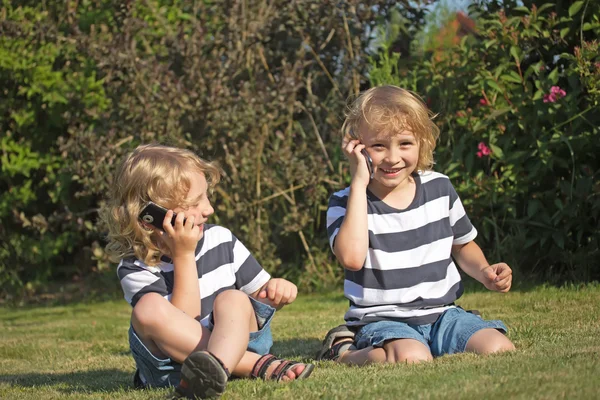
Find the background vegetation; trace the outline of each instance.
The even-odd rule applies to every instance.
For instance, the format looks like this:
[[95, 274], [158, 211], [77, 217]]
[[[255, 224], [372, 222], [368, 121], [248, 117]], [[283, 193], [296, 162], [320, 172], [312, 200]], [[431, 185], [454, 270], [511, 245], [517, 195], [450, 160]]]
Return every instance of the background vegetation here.
[[214, 195], [216, 214], [213, 221], [232, 228], [270, 272], [297, 281], [306, 291], [339, 284], [342, 274], [329, 253], [323, 217], [330, 193], [349, 183], [347, 167], [339, 149], [339, 131], [347, 98], [375, 84], [396, 83], [420, 93], [435, 113], [443, 134], [436, 154], [437, 170], [450, 175], [481, 235], [478, 240], [492, 259], [505, 259], [521, 273], [556, 282], [599, 279], [599, 152], [600, 3], [591, 1], [553, 2], [476, 1], [467, 11], [474, 27], [419, 1], [241, 1], [82, 0], [0, 1], [0, 296], [13, 298], [45, 290], [49, 282], [95, 279], [107, 271], [111, 287], [119, 286], [103, 251], [103, 227], [97, 224], [97, 213], [119, 157], [140, 143], [154, 141], [190, 147], [206, 158], [220, 161], [227, 175]]

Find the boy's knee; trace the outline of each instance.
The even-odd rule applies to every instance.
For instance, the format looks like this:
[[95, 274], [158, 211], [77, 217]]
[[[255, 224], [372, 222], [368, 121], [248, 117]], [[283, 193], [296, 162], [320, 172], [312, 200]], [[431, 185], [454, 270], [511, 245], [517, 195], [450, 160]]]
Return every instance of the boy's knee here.
[[164, 323], [166, 318], [165, 316], [167, 312], [166, 307], [169, 305], [167, 299], [156, 293], [148, 293], [141, 297], [133, 309], [131, 321], [135, 331], [141, 333], [145, 328], [150, 327], [157, 323]]
[[516, 349], [513, 343], [505, 337], [505, 340], [492, 341], [483, 346], [483, 347], [480, 351], [481, 354], [489, 354], [513, 351]]
[[238, 290], [230, 289], [231, 290], [226, 290], [218, 294], [215, 299], [213, 305], [213, 311], [217, 313], [231, 309], [242, 307], [247, 307], [250, 311], [251, 307], [249, 298], [247, 294]]
[[477, 332], [471, 337], [467, 343], [466, 351], [473, 352], [479, 354], [490, 354], [516, 350], [514, 344], [502, 333], [494, 329], [484, 329]]
[[386, 352], [386, 362], [391, 363], [416, 363], [434, 360], [430, 352], [425, 346], [420, 343], [408, 343], [404, 340], [392, 342], [390, 346], [385, 346], [384, 348]]
[[394, 363], [417, 363], [430, 361], [434, 358], [430, 354], [424, 351], [419, 351], [411, 350], [409, 351], [401, 352], [392, 356], [391, 360], [389, 356], [387, 362]]

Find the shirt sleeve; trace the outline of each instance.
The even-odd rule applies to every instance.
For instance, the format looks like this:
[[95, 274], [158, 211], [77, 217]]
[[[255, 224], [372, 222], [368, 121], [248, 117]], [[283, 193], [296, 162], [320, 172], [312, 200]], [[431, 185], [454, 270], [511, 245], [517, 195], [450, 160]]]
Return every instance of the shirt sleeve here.
[[451, 183], [449, 183], [449, 220], [454, 236], [453, 245], [462, 245], [474, 240], [477, 235], [477, 231], [469, 219], [458, 195]]
[[153, 272], [133, 262], [122, 260], [117, 270], [117, 272], [124, 295], [125, 299], [133, 308], [142, 296], [147, 293], [157, 293], [166, 298], [168, 298], [167, 286], [164, 277], [158, 272]]
[[232, 265], [234, 270], [236, 280], [235, 283], [235, 287], [245, 293], [250, 295], [258, 290], [270, 280], [271, 276], [262, 267], [240, 240], [233, 236], [233, 261]]
[[345, 216], [348, 198], [348, 189], [335, 193], [330, 197], [327, 212], [327, 233], [331, 249], [333, 252], [335, 240]]

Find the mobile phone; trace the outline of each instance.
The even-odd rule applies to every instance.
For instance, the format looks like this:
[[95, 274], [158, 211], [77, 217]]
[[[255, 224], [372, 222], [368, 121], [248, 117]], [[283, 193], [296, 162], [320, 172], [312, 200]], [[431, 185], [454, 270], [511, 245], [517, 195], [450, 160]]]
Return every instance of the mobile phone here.
[[365, 158], [366, 160], [368, 171], [369, 171], [370, 179], [373, 179], [374, 176], [373, 163], [371, 158], [366, 150], [367, 149], [362, 149], [361, 152]]
[[[361, 152], [365, 158], [370, 177], [370, 179], [373, 179], [374, 175], [373, 163], [371, 158], [366, 149], [362, 149]], [[353, 139], [357, 139], [360, 140], [359, 136], [355, 133], [353, 129], [350, 129], [349, 134]]]
[[[142, 210], [139, 215], [139, 219], [144, 222], [149, 224], [163, 231], [162, 225], [168, 210], [165, 208], [152, 202], [148, 202]], [[171, 225], [174, 226], [177, 214], [175, 212], [171, 220]], [[186, 220], [185, 218], [183, 222], [185, 224]]]

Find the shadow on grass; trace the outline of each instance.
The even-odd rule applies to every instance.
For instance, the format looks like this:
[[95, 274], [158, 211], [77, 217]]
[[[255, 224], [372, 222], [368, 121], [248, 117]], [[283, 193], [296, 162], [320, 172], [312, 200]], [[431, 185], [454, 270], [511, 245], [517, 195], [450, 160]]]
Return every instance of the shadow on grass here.
[[96, 391], [107, 392], [113, 392], [122, 390], [127, 391], [135, 390], [132, 383], [132, 373], [114, 369], [108, 369], [106, 370], [96, 370], [80, 372], [60, 373], [34, 373], [14, 375], [0, 375], [0, 383], [26, 388], [30, 388], [44, 386], [58, 386], [54, 389], [67, 393], [87, 393]]
[[271, 353], [279, 357], [288, 358], [300, 358], [304, 361], [314, 360], [314, 357], [321, 344], [320, 340], [314, 339], [290, 339], [288, 340], [276, 340], [271, 350]]

